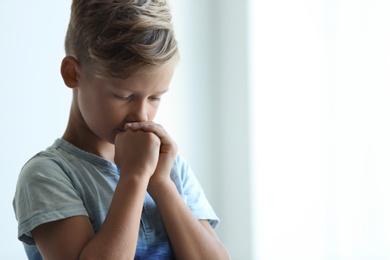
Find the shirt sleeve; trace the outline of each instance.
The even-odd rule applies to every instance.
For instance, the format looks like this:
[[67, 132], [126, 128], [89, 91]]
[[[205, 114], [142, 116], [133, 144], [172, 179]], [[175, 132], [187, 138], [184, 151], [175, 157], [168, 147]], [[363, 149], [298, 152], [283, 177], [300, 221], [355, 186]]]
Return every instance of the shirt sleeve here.
[[67, 175], [66, 171], [59, 161], [46, 155], [40, 154], [31, 159], [22, 169], [18, 180], [13, 204], [16, 217], [18, 224], [18, 239], [30, 245], [35, 244], [31, 235], [31, 231], [36, 227], [42, 224], [74, 216], [84, 215], [89, 216], [79, 195], [72, 185], [72, 182]]
[[208, 220], [211, 226], [214, 228], [219, 224], [219, 219], [216, 214], [209, 202], [200, 184], [189, 165], [180, 155], [178, 155], [171, 173], [171, 177], [183, 199], [196, 218], [200, 220], [201, 219]]

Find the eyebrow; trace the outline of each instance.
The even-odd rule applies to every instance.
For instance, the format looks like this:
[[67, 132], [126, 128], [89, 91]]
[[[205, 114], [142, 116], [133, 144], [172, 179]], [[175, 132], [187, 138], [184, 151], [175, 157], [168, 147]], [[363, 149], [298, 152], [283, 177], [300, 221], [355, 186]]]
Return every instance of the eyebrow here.
[[170, 89], [166, 89], [166, 90], [159, 92], [155, 93], [158, 94], [159, 94], [159, 95], [167, 93], [169, 90]]

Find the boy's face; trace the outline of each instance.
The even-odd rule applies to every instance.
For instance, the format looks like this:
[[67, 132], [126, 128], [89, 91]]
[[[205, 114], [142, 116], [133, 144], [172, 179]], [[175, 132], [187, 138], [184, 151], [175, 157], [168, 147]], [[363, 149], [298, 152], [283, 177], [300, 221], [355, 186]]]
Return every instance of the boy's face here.
[[81, 69], [78, 80], [78, 87], [74, 89], [74, 98], [79, 112], [77, 117], [78, 125], [82, 127], [82, 131], [114, 144], [116, 134], [123, 130], [125, 123], [132, 122], [153, 121], [158, 109], [162, 95], [167, 92], [175, 69], [175, 63], [173, 62], [152, 73], [134, 77], [125, 80], [119, 79], [102, 79], [97, 77], [85, 70]]

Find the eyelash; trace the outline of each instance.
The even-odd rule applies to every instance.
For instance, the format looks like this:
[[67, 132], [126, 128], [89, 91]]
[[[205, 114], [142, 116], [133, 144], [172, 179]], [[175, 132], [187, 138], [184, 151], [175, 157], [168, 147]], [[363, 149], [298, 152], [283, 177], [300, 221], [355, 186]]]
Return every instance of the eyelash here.
[[[121, 100], [130, 100], [134, 98], [134, 95], [133, 94], [129, 96], [125, 97], [114, 94], [115, 97]], [[161, 98], [159, 97], [150, 97], [147, 99], [151, 99], [149, 100], [157, 102], [161, 100]]]
[[159, 101], [162, 99], [159, 97], [150, 97], [148, 98], [152, 101]]
[[121, 100], [129, 100], [133, 98], [133, 95], [128, 96], [126, 97], [120, 96], [116, 94], [114, 94], [115, 97]]

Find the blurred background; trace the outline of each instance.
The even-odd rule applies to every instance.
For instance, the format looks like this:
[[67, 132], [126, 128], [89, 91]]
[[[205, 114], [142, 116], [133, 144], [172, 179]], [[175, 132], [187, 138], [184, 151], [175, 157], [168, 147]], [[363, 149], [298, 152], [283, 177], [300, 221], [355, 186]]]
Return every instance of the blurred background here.
[[[216, 231], [234, 259], [243, 260], [321, 259], [328, 260], [375, 260], [390, 259], [390, 87], [390, 2], [386, 0], [243, 0], [239, 1], [227, 0], [171, 0], [175, 26], [181, 52], [181, 60], [169, 92], [164, 98], [156, 121], [163, 124], [179, 145], [179, 151], [190, 163], [221, 220]], [[23, 248], [17, 237], [17, 226], [12, 207], [15, 186], [20, 169], [31, 156], [50, 145], [62, 134], [67, 122], [71, 93], [62, 82], [59, 69], [64, 54], [63, 43], [68, 21], [71, 1], [10, 1], [0, 0], [0, 73], [1, 79], [0, 126], [0, 155], [2, 166], [1, 216], [0, 259], [25, 259]]]

